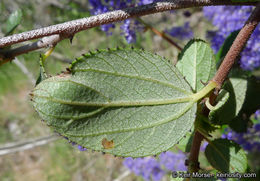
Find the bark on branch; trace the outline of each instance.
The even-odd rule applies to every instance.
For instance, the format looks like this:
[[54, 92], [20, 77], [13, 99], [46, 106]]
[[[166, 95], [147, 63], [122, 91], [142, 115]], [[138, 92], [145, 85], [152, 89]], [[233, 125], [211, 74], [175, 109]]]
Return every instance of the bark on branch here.
[[196, 7], [204, 6], [219, 5], [256, 5], [256, 2], [233, 2], [230, 0], [170, 0], [160, 2], [136, 7], [127, 8], [122, 10], [118, 10], [98, 15], [71, 21], [63, 23], [42, 28], [9, 36], [0, 39], [0, 48], [11, 45], [21, 42], [40, 38], [51, 35], [58, 34], [64, 37], [68, 37], [73, 35], [78, 32], [94, 27], [131, 18], [151, 14], [157, 13], [170, 10], [177, 9]]

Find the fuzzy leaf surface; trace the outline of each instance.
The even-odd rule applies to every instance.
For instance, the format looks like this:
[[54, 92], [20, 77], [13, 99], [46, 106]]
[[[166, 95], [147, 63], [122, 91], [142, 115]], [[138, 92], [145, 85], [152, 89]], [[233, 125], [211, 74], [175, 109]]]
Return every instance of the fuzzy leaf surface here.
[[[233, 106], [234, 101], [235, 101], [233, 97], [230, 100], [229, 97], [229, 92], [224, 89], [222, 89], [216, 99], [217, 104], [214, 106], [212, 110], [210, 110], [209, 116], [209, 120], [214, 124], [221, 125], [226, 124], [230, 122], [234, 116], [235, 109], [233, 109], [236, 106]], [[228, 116], [225, 114], [222, 113], [227, 113], [228, 115]], [[234, 111], [232, 113], [231, 109], [232, 110]], [[232, 100], [233, 100], [233, 102], [231, 101]], [[226, 109], [228, 110], [225, 110]]]
[[234, 77], [229, 79], [224, 86], [224, 90], [226, 90], [227, 91], [222, 91], [219, 95], [216, 100], [218, 103], [210, 113], [209, 118], [212, 123], [220, 125], [227, 124], [231, 123], [234, 118], [238, 115], [242, 107], [246, 97], [246, 95], [248, 84], [248, 80], [243, 78], [238, 78]]
[[243, 173], [246, 171], [247, 165], [247, 158], [245, 153], [243, 149], [236, 143], [226, 139], [217, 139], [213, 141], [206, 147], [205, 154], [210, 164], [219, 171], [223, 172], [224, 173], [234, 173], [236, 172]]
[[216, 71], [216, 63], [214, 54], [211, 48], [207, 43], [202, 40], [199, 40], [195, 39], [193, 40], [192, 40], [186, 45], [181, 53], [178, 58], [179, 59], [177, 65], [176, 65], [179, 70], [186, 79], [191, 86], [193, 90], [193, 91], [197, 92], [203, 88], [205, 86], [201, 83], [203, 82], [207, 83], [214, 75]]
[[[157, 154], [170, 148], [178, 142], [191, 128], [195, 119], [196, 107], [195, 101], [191, 98], [193, 94], [191, 88], [175, 67], [168, 63], [165, 59], [161, 57], [142, 50], [138, 50], [116, 49], [118, 50], [100, 51], [82, 56], [72, 63], [70, 74], [63, 74], [42, 81], [33, 91], [33, 104], [42, 119], [57, 132], [66, 137], [70, 140], [87, 148], [120, 156], [140, 157]], [[105, 148], [102, 144], [102, 140], [113, 143], [113, 147]]]
[[[244, 132], [247, 130], [248, 124], [246, 124], [250, 121], [250, 117], [255, 111], [255, 110], [259, 109], [260, 105], [260, 98], [259, 94], [260, 90], [260, 81], [256, 79], [258, 78], [253, 77], [249, 78], [248, 78], [246, 82], [246, 89], [245, 93], [240, 93], [239, 104], [242, 102], [242, 106], [238, 114], [232, 121], [229, 125], [231, 128], [237, 132]], [[243, 97], [242, 97], [244, 94], [246, 95]], [[240, 87], [242, 86], [244, 85], [240, 85]]]

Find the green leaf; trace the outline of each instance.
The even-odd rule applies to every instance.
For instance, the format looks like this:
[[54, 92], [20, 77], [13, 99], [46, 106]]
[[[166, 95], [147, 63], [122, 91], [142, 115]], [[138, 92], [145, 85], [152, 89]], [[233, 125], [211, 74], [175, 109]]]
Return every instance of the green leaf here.
[[[209, 117], [210, 122], [217, 125], [221, 125], [225, 124], [230, 123], [232, 119], [235, 115], [235, 106], [234, 102], [235, 102], [234, 96], [233, 95], [231, 100], [229, 92], [223, 89], [222, 89], [216, 99], [217, 105], [213, 107], [214, 108], [210, 110]], [[234, 101], [231, 101], [232, 100]]]
[[38, 77], [36, 81], [36, 84], [34, 85], [37, 85], [44, 80], [48, 78], [47, 73], [46, 75], [45, 67], [44, 62], [45, 64], [45, 59], [46, 59], [44, 55], [40, 55], [40, 61], [39, 59], [40, 68], [40, 72]]
[[[247, 88], [248, 81], [246, 79], [238, 78], [231, 78], [229, 79], [233, 89], [234, 93], [233, 95], [231, 94], [232, 97], [234, 94], [235, 102], [236, 100], [235, 105], [235, 115], [237, 115], [241, 109], [243, 104], [245, 100]], [[229, 88], [228, 85], [226, 89], [229, 91], [231, 91], [231, 88]]]
[[[33, 104], [38, 113], [46, 122], [50, 126], [56, 131], [70, 140], [87, 148], [121, 156], [139, 157], [158, 154], [169, 149], [179, 141], [191, 128], [195, 119], [196, 107], [196, 101], [208, 92], [193, 94], [190, 87], [175, 67], [170, 64], [163, 58], [145, 51], [137, 50], [116, 49], [118, 50], [100, 51], [82, 56], [72, 63], [71, 70], [71, 74], [63, 74], [45, 80], [36, 86], [33, 92]], [[105, 149], [102, 143], [105, 140], [114, 144], [110, 147]]]
[[226, 139], [217, 139], [213, 141], [206, 147], [205, 154], [210, 164], [216, 169], [222, 172], [228, 173], [232, 173], [236, 172], [243, 173], [246, 171], [247, 167], [247, 159], [246, 154], [243, 149], [242, 150], [238, 144]]
[[233, 42], [237, 36], [240, 30], [235, 30], [237, 31], [234, 31], [227, 37], [222, 45], [216, 55], [215, 54], [217, 64], [220, 65], [222, 61], [222, 60], [225, 56], [229, 50], [231, 46], [233, 43]]
[[244, 100], [240, 100], [240, 103], [243, 102], [242, 109], [242, 110], [249, 111], [252, 113], [257, 109], [260, 107], [260, 95], [259, 97], [260, 89], [260, 80], [254, 77], [251, 77], [247, 79], [247, 86], [245, 95], [245, 99]]
[[191, 86], [194, 91], [197, 92], [203, 88], [205, 86], [201, 83], [203, 82], [207, 82], [214, 76], [216, 69], [216, 64], [214, 54], [212, 50], [208, 44], [202, 40], [196, 40], [196, 39], [188, 42], [179, 56], [178, 59], [177, 67], [186, 79]]
[[238, 96], [239, 100], [240, 99], [239, 103], [243, 102], [242, 103], [242, 107], [239, 112], [238, 114], [232, 121], [229, 125], [231, 128], [237, 132], [244, 132], [247, 130], [248, 122], [250, 121], [250, 117], [260, 106], [260, 98], [259, 94], [260, 90], [260, 81], [258, 80], [254, 77], [251, 77], [246, 80], [246, 89], [245, 94], [244, 101], [242, 101], [242, 98]]
[[190, 152], [191, 147], [193, 138], [194, 136], [194, 129], [193, 127], [191, 132], [189, 131], [180, 141], [177, 146], [177, 148], [181, 150], [182, 152], [186, 152], [186, 153]]
[[209, 118], [212, 123], [220, 125], [227, 124], [231, 123], [233, 119], [237, 116], [240, 111], [245, 100], [247, 88], [248, 81], [246, 79], [242, 78], [238, 78], [232, 77], [234, 78], [231, 78], [225, 83], [224, 88], [225, 91], [222, 91], [219, 95], [216, 100], [218, 103], [210, 113]]
[[13, 32], [20, 23], [22, 18], [22, 12], [19, 8], [19, 10], [17, 10], [11, 14], [6, 22], [5, 31], [5, 33], [6, 31], [5, 36], [7, 36], [13, 33]]
[[216, 130], [217, 128], [217, 127], [209, 122], [208, 118], [203, 115], [204, 114], [197, 113], [197, 116], [195, 122], [195, 130], [201, 131], [199, 132], [205, 136], [211, 136], [208, 134]]

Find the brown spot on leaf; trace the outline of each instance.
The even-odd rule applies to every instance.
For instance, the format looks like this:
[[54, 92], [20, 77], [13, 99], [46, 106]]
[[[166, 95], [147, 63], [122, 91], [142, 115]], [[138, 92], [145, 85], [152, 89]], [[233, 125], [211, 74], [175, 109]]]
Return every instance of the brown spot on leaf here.
[[110, 141], [105, 138], [102, 140], [102, 144], [105, 149], [110, 149], [114, 148], [114, 141], [112, 140]]

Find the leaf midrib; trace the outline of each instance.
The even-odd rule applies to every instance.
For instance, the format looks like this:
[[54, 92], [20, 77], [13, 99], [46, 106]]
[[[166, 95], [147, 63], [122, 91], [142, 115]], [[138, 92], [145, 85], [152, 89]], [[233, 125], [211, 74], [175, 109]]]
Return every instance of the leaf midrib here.
[[78, 135], [70, 134], [66, 133], [65, 135], [69, 136], [80, 137], [87, 137], [92, 136], [90, 137], [96, 136], [108, 134], [112, 134], [126, 132], [136, 131], [150, 128], [159, 126], [165, 124], [166, 124], [181, 117], [184, 114], [191, 109], [194, 104], [195, 103], [191, 102], [179, 112], [173, 116], [170, 116], [161, 121], [159, 121], [150, 125], [135, 128], [131, 128], [120, 130], [116, 130], [104, 132], [100, 132], [95, 134], [90, 134]]
[[34, 94], [34, 97], [42, 98], [53, 102], [68, 105], [82, 106], [99, 107], [123, 107], [142, 106], [146, 106], [163, 105], [179, 103], [188, 102], [194, 102], [194, 100], [193, 96], [189, 96], [182, 98], [173, 99], [169, 99], [165, 100], [166, 99], [154, 100], [135, 101], [113, 101], [101, 103], [99, 102], [87, 102], [71, 101], [67, 101], [55, 98], [51, 98], [51, 97]]

